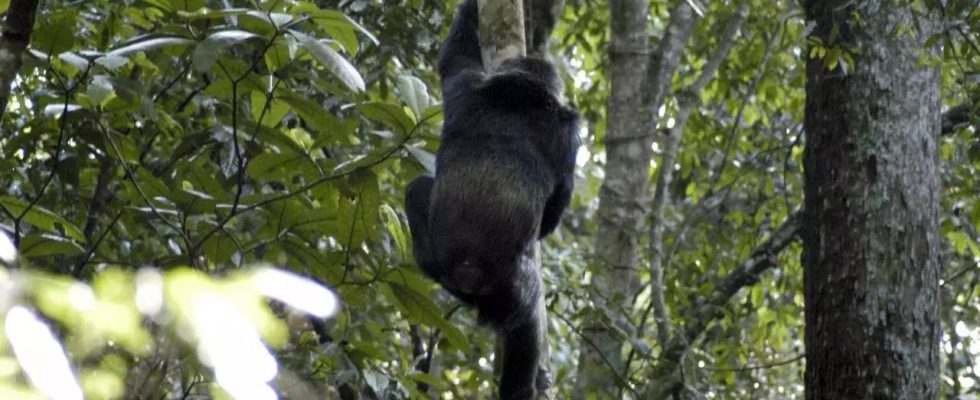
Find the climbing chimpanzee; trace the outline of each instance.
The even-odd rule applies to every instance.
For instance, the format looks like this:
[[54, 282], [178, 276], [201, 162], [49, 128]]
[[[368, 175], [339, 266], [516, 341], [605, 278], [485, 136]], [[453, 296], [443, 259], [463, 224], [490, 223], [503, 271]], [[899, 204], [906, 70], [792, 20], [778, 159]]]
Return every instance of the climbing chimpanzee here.
[[437, 154], [436, 177], [422, 176], [410, 182], [406, 197], [406, 209], [414, 244], [416, 263], [430, 276], [456, 297], [478, 308], [480, 321], [491, 325], [503, 339], [503, 367], [500, 385], [500, 399], [532, 399], [538, 385], [546, 384], [546, 373], [537, 378], [543, 320], [536, 312], [543, 285], [537, 267], [522, 256], [534, 241], [554, 231], [571, 197], [576, 154], [579, 146], [577, 112], [563, 103], [560, 80], [553, 66], [545, 60], [525, 57], [506, 60], [497, 71], [487, 71], [482, 62], [478, 34], [478, 13], [476, 0], [463, 1], [440, 55], [438, 66], [444, 97], [444, 122], [441, 145]]

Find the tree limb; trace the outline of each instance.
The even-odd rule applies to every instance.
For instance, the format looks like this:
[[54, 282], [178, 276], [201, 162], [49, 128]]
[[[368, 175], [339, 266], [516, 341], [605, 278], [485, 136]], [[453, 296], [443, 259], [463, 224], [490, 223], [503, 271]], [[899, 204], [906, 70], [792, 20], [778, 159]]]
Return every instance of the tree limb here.
[[682, 384], [679, 366], [690, 346], [705, 330], [709, 324], [722, 315], [722, 311], [730, 299], [741, 289], [758, 282], [762, 273], [776, 266], [776, 256], [791, 243], [798, 240], [802, 219], [802, 211], [796, 211], [787, 218], [769, 237], [753, 250], [751, 254], [716, 284], [714, 292], [696, 300], [690, 312], [689, 322], [682, 332], [674, 335], [664, 347], [654, 374], [653, 384], [646, 389], [647, 399], [663, 399], [680, 388]]
[[705, 65], [697, 81], [678, 94], [679, 110], [665, 145], [651, 209], [650, 224], [651, 289], [654, 315], [659, 339], [661, 343], [667, 342], [671, 330], [664, 298], [663, 277], [663, 241], [664, 231], [663, 216], [668, 200], [666, 191], [672, 180], [673, 168], [680, 145], [680, 141], [686, 122], [696, 106], [700, 104], [700, 93], [720, 67], [734, 45], [738, 33], [748, 14], [748, 1], [741, 1], [721, 35], [718, 48]]
[[6, 106], [9, 100], [12, 83], [22, 64], [23, 55], [30, 41], [34, 25], [35, 15], [38, 5], [38, 0], [12, 0], [5, 16], [0, 34], [0, 58], [0, 120], [2, 120], [6, 110]]

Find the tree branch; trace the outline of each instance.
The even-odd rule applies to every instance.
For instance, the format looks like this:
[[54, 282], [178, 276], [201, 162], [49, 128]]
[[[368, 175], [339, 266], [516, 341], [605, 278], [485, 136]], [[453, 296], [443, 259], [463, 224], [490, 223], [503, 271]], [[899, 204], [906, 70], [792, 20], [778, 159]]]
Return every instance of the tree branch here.
[[690, 346], [705, 330], [709, 324], [722, 315], [722, 310], [728, 302], [738, 291], [759, 281], [761, 274], [776, 266], [776, 256], [791, 243], [798, 239], [802, 218], [802, 211], [797, 211], [792, 214], [764, 241], [744, 260], [715, 285], [715, 289], [710, 295], [697, 299], [689, 314], [689, 322], [681, 334], [675, 334], [664, 347], [652, 380], [653, 384], [645, 390], [648, 399], [662, 399], [682, 386], [679, 364]]
[[[643, 84], [645, 94], [644, 101], [644, 106], [658, 109], [664, 100], [673, 80], [673, 76], [679, 64], [688, 39], [691, 35], [696, 20], [696, 16], [688, 2], [682, 1], [677, 3], [671, 14], [671, 19], [664, 37], [656, 51], [650, 55], [650, 69], [648, 77]], [[654, 113], [653, 127], [657, 127], [658, 113]]]
[[658, 337], [661, 343], [665, 343], [669, 337], [671, 329], [664, 297], [663, 278], [663, 263], [664, 257], [663, 246], [664, 226], [662, 222], [665, 209], [668, 202], [666, 191], [672, 180], [673, 168], [680, 146], [680, 140], [687, 121], [695, 107], [700, 104], [700, 93], [720, 67], [734, 45], [737, 34], [748, 14], [748, 2], [741, 1], [721, 35], [718, 49], [707, 62], [696, 82], [679, 93], [678, 98], [679, 108], [674, 125], [667, 138], [661, 164], [658, 169], [659, 177], [656, 185], [650, 217], [650, 230], [651, 284], [653, 308]]
[[0, 37], [0, 53], [5, 55], [0, 62], [0, 121], [5, 116], [6, 106], [9, 100], [12, 83], [22, 65], [23, 55], [30, 41], [34, 25], [35, 15], [38, 5], [38, 0], [12, 0], [5, 16]]

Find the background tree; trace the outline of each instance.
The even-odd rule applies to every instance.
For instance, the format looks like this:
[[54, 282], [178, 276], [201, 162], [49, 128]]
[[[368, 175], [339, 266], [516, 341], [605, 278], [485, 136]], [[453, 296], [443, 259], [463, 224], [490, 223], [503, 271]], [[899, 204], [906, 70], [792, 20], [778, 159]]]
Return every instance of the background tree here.
[[[400, 208], [407, 180], [431, 169], [441, 123], [434, 60], [457, 3], [449, 0], [334, 1], [144, 0], [39, 1], [32, 38], [11, 85], [0, 134], [0, 229], [19, 243], [18, 271], [0, 268], [0, 324], [14, 317], [14, 328], [49, 326], [84, 394], [91, 398], [208, 397], [223, 391], [213, 368], [194, 359], [201, 342], [173, 334], [191, 331], [192, 318], [150, 318], [137, 307], [137, 287], [187, 287], [164, 300], [163, 309], [189, 306], [197, 297], [214, 295], [255, 317], [249, 323], [276, 367], [267, 384], [287, 398], [481, 398], [493, 381], [493, 343], [489, 330], [455, 328], [475, 326], [474, 314], [446, 298], [406, 260], [407, 231]], [[812, 58], [843, 63], [854, 73], [853, 49], [808, 41], [807, 17], [797, 1], [657, 0], [636, 3], [574, 0], [555, 14], [554, 32], [527, 40], [560, 68], [568, 98], [584, 115], [574, 199], [560, 229], [541, 244], [555, 398], [726, 398], [797, 399], [804, 396], [803, 270], [797, 238], [802, 204], [806, 62]], [[973, 0], [909, 3], [894, 37], [942, 46], [942, 54], [907, 64], [938, 67], [942, 78], [939, 148], [940, 287], [940, 396], [954, 398], [980, 395], [976, 362], [980, 349], [980, 234], [980, 143], [976, 132], [980, 61], [980, 14]], [[340, 313], [313, 333], [302, 315], [274, 302], [264, 309], [263, 293], [237, 285], [252, 281], [254, 263], [270, 263], [332, 286], [342, 300]], [[19, 398], [38, 391], [21, 369], [0, 377], [0, 397]], [[532, 10], [544, 0], [527, 0], [526, 34], [551, 21]], [[0, 360], [17, 360], [6, 327], [0, 333]], [[922, 39], [915, 20], [933, 21], [938, 11], [941, 29]], [[149, 264], [161, 272], [159, 281], [138, 271]]]
[[807, 65], [806, 148], [804, 155], [806, 199], [803, 236], [804, 292], [806, 304], [806, 394], [808, 399], [875, 398], [936, 398], [938, 393], [939, 283], [940, 274], [939, 209], [939, 159], [937, 140], [940, 129], [940, 75], [936, 63], [939, 47], [925, 43], [939, 28], [938, 11], [913, 12], [912, 6], [898, 2], [883, 2], [873, 7], [844, 2], [812, 1], [805, 4], [806, 16], [816, 26], [808, 38], [811, 48], [835, 49], [838, 57], [810, 58]]

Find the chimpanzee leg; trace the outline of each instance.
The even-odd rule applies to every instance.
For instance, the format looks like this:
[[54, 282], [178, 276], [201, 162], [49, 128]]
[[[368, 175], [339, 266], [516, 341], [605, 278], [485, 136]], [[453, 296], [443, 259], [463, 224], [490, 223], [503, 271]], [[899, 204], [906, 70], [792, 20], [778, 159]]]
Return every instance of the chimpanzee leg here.
[[539, 335], [541, 322], [535, 314], [528, 318], [524, 324], [517, 326], [506, 332], [500, 332], [503, 337], [503, 364], [500, 388], [500, 400], [530, 400], [534, 398], [535, 394], [536, 381], [539, 374], [539, 362], [541, 341]]
[[413, 252], [417, 265], [428, 275], [434, 279], [440, 280], [445, 271], [435, 264], [431, 246], [431, 236], [429, 228], [430, 221], [429, 217], [432, 191], [435, 184], [434, 178], [429, 176], [421, 176], [412, 180], [408, 185], [405, 203], [405, 208], [413, 241]]
[[520, 258], [518, 267], [511, 281], [510, 293], [498, 293], [498, 296], [504, 296], [502, 304], [509, 304], [509, 317], [499, 321], [498, 330], [499, 339], [502, 343], [502, 363], [500, 389], [500, 400], [529, 400], [535, 397], [536, 387], [547, 382], [537, 382], [540, 375], [540, 359], [542, 353], [543, 335], [546, 329], [542, 303], [543, 283], [532, 251], [528, 250]]

